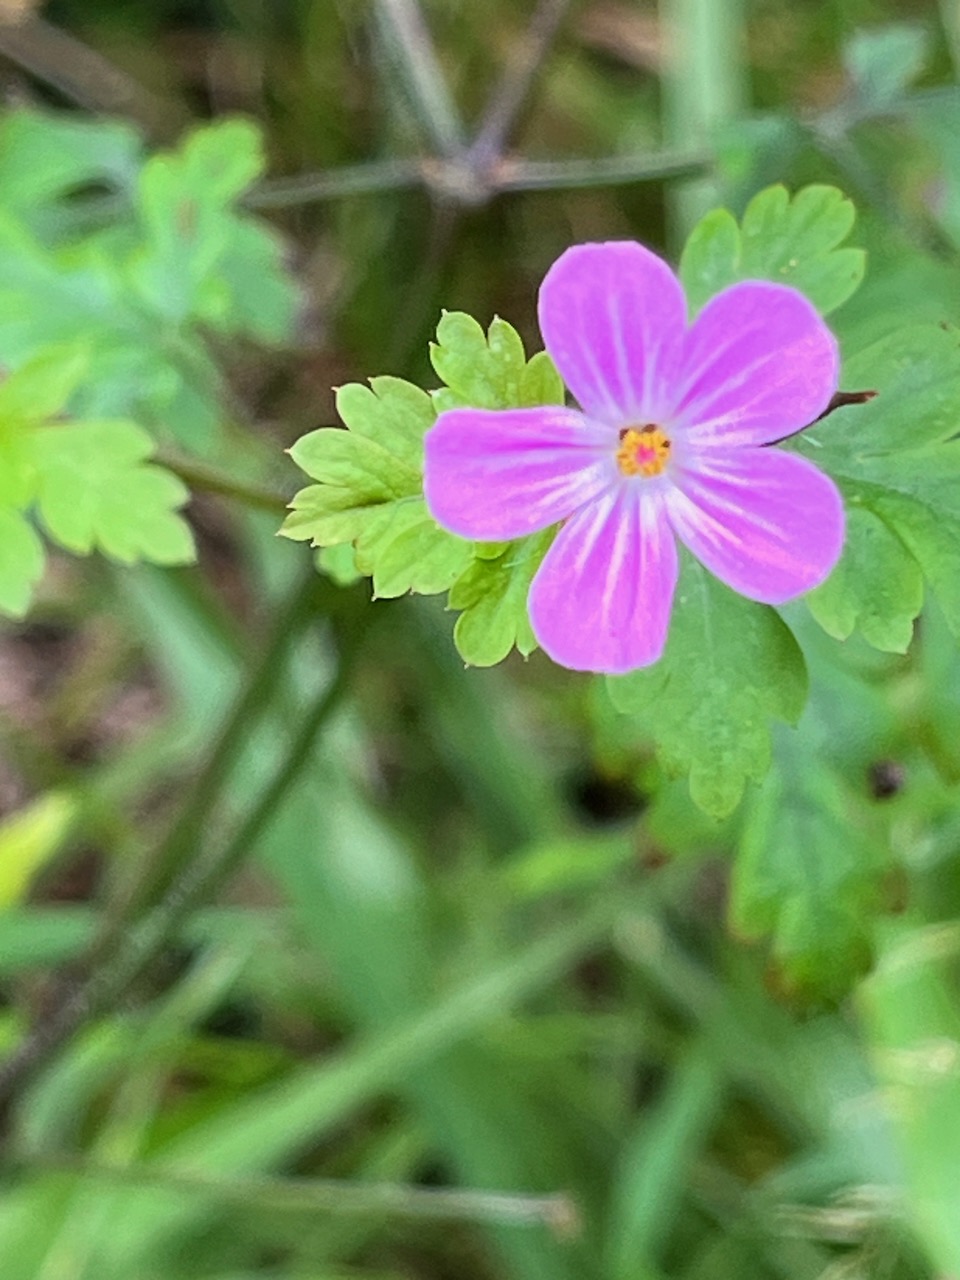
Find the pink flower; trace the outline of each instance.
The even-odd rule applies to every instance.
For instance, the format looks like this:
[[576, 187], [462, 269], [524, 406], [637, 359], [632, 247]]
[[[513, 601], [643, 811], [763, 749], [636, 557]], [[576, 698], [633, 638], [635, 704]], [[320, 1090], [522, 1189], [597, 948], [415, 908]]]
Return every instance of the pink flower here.
[[721, 581], [751, 600], [780, 605], [825, 581], [840, 556], [844, 533], [843, 503], [833, 482], [800, 455], [765, 447], [806, 426], [825, 410], [838, 383], [838, 351], [835, 339], [807, 299], [789, 287], [755, 280], [733, 285], [712, 299], [689, 326], [682, 287], [666, 263], [636, 242], [573, 246], [549, 269], [539, 292], [539, 320], [545, 346], [581, 409], [556, 406], [510, 410], [457, 409], [443, 412], [426, 437], [425, 496], [438, 524], [461, 537], [482, 541], [511, 540], [564, 521], [533, 581], [529, 597], [530, 619], [539, 644], [556, 663], [574, 669], [619, 674], [657, 661], [664, 649], [678, 573], [677, 538]]

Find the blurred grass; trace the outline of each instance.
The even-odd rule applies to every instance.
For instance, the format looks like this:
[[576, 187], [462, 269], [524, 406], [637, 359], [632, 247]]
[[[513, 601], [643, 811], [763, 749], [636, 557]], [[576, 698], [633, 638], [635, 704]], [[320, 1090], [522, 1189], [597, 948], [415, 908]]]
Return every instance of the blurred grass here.
[[[0, 914], [0, 1036], [8, 1050], [101, 978], [110, 995], [16, 1092], [8, 1118], [0, 1208], [2, 1280], [348, 1280], [623, 1280], [647, 1277], [931, 1276], [956, 1270], [956, 977], [951, 919], [956, 911], [956, 652], [931, 614], [912, 665], [874, 673], [875, 698], [830, 721], [834, 750], [873, 809], [866, 771], [890, 716], [913, 782], [885, 813], [910, 886], [912, 911], [884, 942], [881, 966], [848, 1007], [812, 1007], [781, 987], [776, 968], [726, 935], [724, 862], [738, 829], [708, 825], [651, 765], [645, 747], [602, 725], [582, 688], [536, 661], [465, 674], [448, 642], [449, 620], [419, 601], [377, 605], [325, 586], [304, 609], [301, 551], [272, 541], [276, 470], [237, 465], [235, 493], [197, 503], [204, 553], [197, 572], [70, 570], [40, 608], [74, 635], [119, 634], [160, 695], [120, 743], [83, 755], [65, 716], [4, 733], [12, 772], [34, 805], [5, 820], [0, 837], [68, 798], [76, 820], [21, 842], [7, 882], [33, 888]], [[844, 342], [864, 341], [891, 317], [956, 318], [959, 159], [941, 91], [955, 77], [956, 29], [950, 4], [672, 0], [661, 9], [606, 0], [571, 5], [511, 133], [501, 191], [463, 158], [504, 70], [517, 55], [533, 5], [229, 0], [194, 6], [58, 0], [41, 17], [67, 44], [28, 22], [1, 46], [8, 97], [116, 110], [81, 58], [66, 79], [55, 51], [91, 49], [141, 88], [120, 110], [165, 139], [190, 118], [242, 109], [264, 123], [275, 175], [253, 198], [288, 235], [309, 300], [293, 349], [269, 356], [230, 352], [231, 394], [256, 426], [248, 457], [265, 460], [305, 428], [332, 421], [331, 384], [385, 370], [417, 376], [440, 305], [508, 314], [532, 337], [535, 285], [544, 267], [569, 240], [630, 235], [675, 246], [704, 200], [740, 205], [765, 181], [837, 180], [861, 201], [873, 275], [836, 321]], [[931, 56], [896, 119], [857, 100], [843, 67], [843, 43], [860, 26], [908, 19], [927, 26]], [[80, 703], [99, 709], [124, 687], [125, 669], [90, 666]], [[93, 881], [68, 886], [84, 855], [97, 859]], [[342, 698], [320, 713], [339, 672]]]

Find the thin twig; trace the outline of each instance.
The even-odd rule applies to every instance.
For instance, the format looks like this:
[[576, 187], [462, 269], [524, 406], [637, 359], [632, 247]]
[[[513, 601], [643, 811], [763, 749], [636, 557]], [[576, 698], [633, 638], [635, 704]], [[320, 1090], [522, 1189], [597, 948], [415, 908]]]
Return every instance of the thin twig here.
[[424, 179], [422, 162], [416, 158], [403, 158], [379, 162], [375, 161], [337, 168], [332, 170], [264, 181], [243, 197], [242, 202], [247, 208], [264, 209], [278, 209], [360, 194], [413, 188], [422, 185]]
[[416, 0], [377, 0], [376, 12], [384, 37], [402, 72], [422, 128], [438, 153], [447, 156], [456, 155], [464, 149], [465, 133], [459, 114], [453, 101], [428, 28]]
[[0, 54], [78, 105], [95, 112], [122, 114], [135, 120], [152, 134], [176, 131], [187, 123], [188, 118], [184, 110], [173, 103], [159, 98], [98, 52], [65, 31], [35, 16], [16, 22], [0, 22]]
[[840, 408], [868, 403], [879, 394], [876, 390], [865, 390], [856, 392], [837, 391], [832, 397], [828, 405], [821, 414], [807, 424], [780, 437], [767, 443], [764, 447], [772, 447], [799, 436]]
[[603, 157], [598, 159], [580, 159], [535, 161], [506, 159], [492, 180], [497, 192], [519, 192], [533, 190], [556, 190], [604, 185], [625, 185], [633, 183], [703, 175], [709, 172], [712, 166], [712, 155], [706, 151], [660, 151], [644, 155]]
[[551, 46], [553, 40], [570, 4], [570, 0], [540, 0], [516, 53], [492, 93], [468, 153], [470, 162], [482, 172], [494, 165], [502, 156], [518, 117]]

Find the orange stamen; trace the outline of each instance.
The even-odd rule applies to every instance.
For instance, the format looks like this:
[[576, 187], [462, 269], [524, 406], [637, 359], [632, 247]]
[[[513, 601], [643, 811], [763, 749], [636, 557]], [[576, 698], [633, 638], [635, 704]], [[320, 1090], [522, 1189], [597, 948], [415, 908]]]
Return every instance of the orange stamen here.
[[641, 427], [626, 427], [620, 434], [620, 446], [616, 458], [620, 471], [627, 476], [655, 477], [663, 472], [670, 457], [671, 440], [656, 424], [648, 424]]

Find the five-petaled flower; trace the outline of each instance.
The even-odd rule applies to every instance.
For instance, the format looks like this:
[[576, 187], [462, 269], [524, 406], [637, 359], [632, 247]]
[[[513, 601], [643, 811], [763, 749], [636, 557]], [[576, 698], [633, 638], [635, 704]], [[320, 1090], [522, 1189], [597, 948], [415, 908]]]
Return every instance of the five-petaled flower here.
[[767, 446], [805, 427], [826, 409], [838, 382], [838, 344], [814, 308], [798, 291], [780, 284], [747, 280], [716, 295], [689, 325], [682, 286], [666, 263], [636, 242], [575, 245], [560, 257], [543, 280], [538, 300], [542, 340], [580, 409], [558, 406], [506, 410], [456, 409], [443, 412], [426, 436], [425, 496], [438, 524], [461, 537], [482, 541], [512, 540], [564, 522], [531, 584], [528, 607], [535, 636], [548, 655], [567, 668], [618, 674], [653, 663], [663, 653], [678, 574], [677, 538], [718, 578], [745, 597], [770, 604], [784, 603], [823, 582], [839, 559], [844, 535], [843, 503], [833, 482], [805, 458]]

